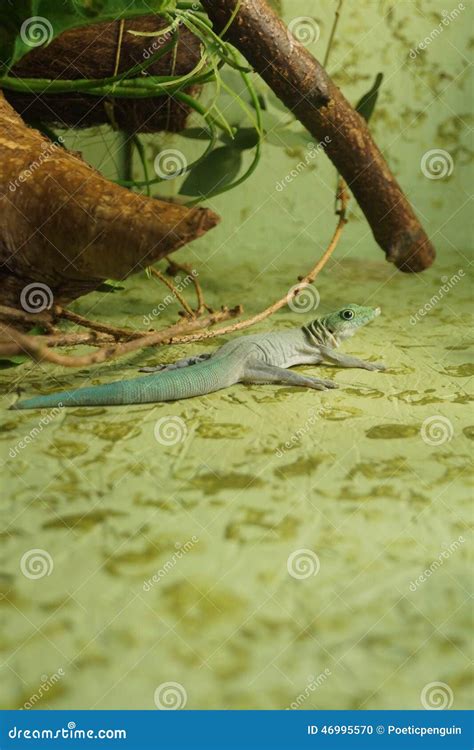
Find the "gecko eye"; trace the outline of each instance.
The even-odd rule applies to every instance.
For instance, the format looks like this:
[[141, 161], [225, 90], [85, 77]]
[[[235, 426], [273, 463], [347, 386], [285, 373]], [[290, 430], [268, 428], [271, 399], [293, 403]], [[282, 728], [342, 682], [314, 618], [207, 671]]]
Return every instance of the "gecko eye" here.
[[353, 319], [354, 315], [354, 311], [349, 309], [348, 309], [341, 312], [341, 317], [345, 320], [349, 320]]

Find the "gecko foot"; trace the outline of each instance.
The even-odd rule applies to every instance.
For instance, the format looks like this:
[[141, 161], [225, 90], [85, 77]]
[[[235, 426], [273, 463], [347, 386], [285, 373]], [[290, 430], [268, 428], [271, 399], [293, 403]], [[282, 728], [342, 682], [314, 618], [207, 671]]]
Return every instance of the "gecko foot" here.
[[371, 371], [384, 371], [388, 368], [382, 363], [368, 363], [368, 365], [370, 365], [366, 368]]

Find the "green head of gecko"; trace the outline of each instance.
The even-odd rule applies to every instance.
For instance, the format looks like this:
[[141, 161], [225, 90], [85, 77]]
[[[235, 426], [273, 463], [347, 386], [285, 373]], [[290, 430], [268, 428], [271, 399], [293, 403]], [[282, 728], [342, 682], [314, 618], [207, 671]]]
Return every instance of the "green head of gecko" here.
[[340, 340], [347, 338], [355, 333], [357, 329], [368, 324], [382, 313], [380, 307], [369, 307], [356, 304], [349, 304], [339, 310], [319, 319], [319, 323], [323, 325], [334, 337]]

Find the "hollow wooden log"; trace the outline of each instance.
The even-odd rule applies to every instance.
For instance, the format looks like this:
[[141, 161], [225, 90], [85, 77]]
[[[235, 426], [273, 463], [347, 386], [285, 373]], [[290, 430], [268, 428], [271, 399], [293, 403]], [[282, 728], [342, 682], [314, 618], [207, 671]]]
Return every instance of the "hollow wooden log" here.
[[76, 155], [45, 139], [37, 130], [28, 127], [0, 93], [0, 303], [32, 312], [49, 308], [54, 303], [63, 303], [95, 289], [106, 279], [122, 279], [202, 235], [218, 222], [218, 217], [208, 209], [186, 207], [138, 195], [107, 180]]
[[[315, 58], [290, 33], [284, 24], [265, 0], [241, 0], [238, 12], [225, 37], [235, 45], [283, 102], [318, 141], [324, 143], [328, 155], [352, 191], [366, 217], [376, 240], [386, 254], [387, 259], [403, 271], [412, 272], [420, 271], [430, 266], [435, 258], [435, 251], [413, 210], [372, 137], [365, 121], [352, 107]], [[202, 0], [203, 5], [217, 30], [221, 30], [231, 18], [236, 6], [235, 0]]]
[[[142, 64], [172, 40], [169, 32], [161, 36], [145, 37], [133, 35], [129, 31], [154, 32], [168, 26], [168, 22], [159, 15], [149, 15], [125, 21], [121, 30], [120, 21], [106, 22], [79, 27], [63, 32], [48, 45], [34, 48], [13, 67], [10, 75], [20, 78], [67, 79], [71, 80], [108, 78], [116, 73], [124, 73], [135, 65]], [[5, 89], [5, 96], [15, 109], [30, 122], [77, 129], [106, 124], [134, 133], [163, 131], [178, 132], [184, 128], [190, 110], [185, 105], [167, 96], [138, 99], [117, 99], [113, 101], [106, 97], [88, 96], [80, 93], [62, 94], [30, 94]], [[174, 53], [170, 51], [150, 65], [146, 72], [156, 76], [183, 75], [189, 73], [196, 65], [200, 57], [200, 42], [186, 27], [180, 26], [178, 30], [179, 39]]]

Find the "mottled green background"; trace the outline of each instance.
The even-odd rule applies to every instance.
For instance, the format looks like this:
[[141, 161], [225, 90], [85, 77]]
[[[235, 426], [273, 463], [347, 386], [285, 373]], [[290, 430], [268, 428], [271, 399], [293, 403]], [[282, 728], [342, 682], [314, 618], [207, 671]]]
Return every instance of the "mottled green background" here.
[[[474, 368], [469, 353], [471, 298], [469, 273], [472, 231], [467, 192], [472, 183], [468, 63], [471, 47], [472, 3], [414, 61], [409, 54], [454, 6], [441, 2], [346, 2], [329, 68], [351, 101], [356, 101], [381, 69], [386, 78], [373, 123], [374, 134], [434, 241], [440, 257], [432, 270], [418, 276], [404, 276], [386, 263], [356, 205], [335, 258], [317, 282], [322, 312], [352, 302], [382, 305], [383, 316], [345, 346], [348, 352], [388, 364], [385, 374], [322, 367], [321, 376], [334, 378], [342, 388], [325, 393], [267, 386], [237, 387], [199, 399], [155, 406], [66, 410], [39, 430], [40, 412], [3, 413], [1, 628], [0, 702], [3, 707], [98, 708], [155, 708], [154, 691], [165, 682], [179, 683], [188, 708], [284, 708], [295, 702], [302, 708], [419, 708], [433, 697], [431, 683], [441, 682], [442, 705], [466, 709], [471, 699], [469, 671], [472, 631], [468, 550], [473, 495], [468, 483], [474, 426], [469, 391]], [[261, 167], [247, 184], [209, 203], [224, 218], [219, 228], [178, 254], [197, 269], [211, 305], [242, 303], [249, 314], [285, 293], [326, 245], [333, 229], [334, 170], [322, 154], [281, 193], [274, 188], [305, 154], [267, 144]], [[206, 344], [147, 352], [108, 365], [76, 371], [29, 365], [2, 371], [3, 406], [11, 404], [17, 385], [31, 394], [132, 376], [139, 366], [207, 350]], [[158, 282], [141, 275], [128, 280], [118, 295], [93, 294], [73, 306], [90, 317], [138, 327], [165, 294]], [[286, 20], [314, 16], [322, 35], [310, 48], [322, 59], [336, 3], [304, 0], [282, 3]], [[453, 161], [452, 175], [428, 180], [419, 164], [430, 149], [444, 149]], [[106, 172], [113, 173], [113, 162], [101, 145], [101, 133], [69, 139]], [[287, 558], [303, 548], [318, 556], [319, 572], [300, 580], [288, 574]], [[21, 573], [21, 556], [38, 547], [51, 557], [50, 574], [34, 580]], [[179, 416], [180, 441], [167, 447], [154, 438], [157, 419]], [[309, 317], [285, 309], [254, 330], [294, 327]], [[464, 275], [414, 324], [413, 317], [459, 269]], [[177, 306], [171, 304], [155, 321], [158, 326], [176, 320]], [[437, 560], [433, 574], [417, 586], [413, 582]], [[189, 147], [178, 139], [164, 138], [159, 145]], [[144, 589], [143, 583], [161, 571], [159, 582]], [[19, 442], [36, 429], [28, 446], [18, 449]], [[177, 559], [177, 544], [188, 550]]]

